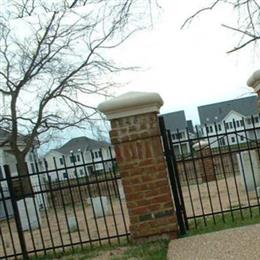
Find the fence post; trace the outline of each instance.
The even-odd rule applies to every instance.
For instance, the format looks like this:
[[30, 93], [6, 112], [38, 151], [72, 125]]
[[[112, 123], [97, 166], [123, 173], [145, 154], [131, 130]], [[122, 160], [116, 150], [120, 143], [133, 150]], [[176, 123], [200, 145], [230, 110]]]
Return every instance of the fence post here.
[[4, 169], [7, 181], [11, 199], [15, 221], [19, 239], [20, 244], [23, 257], [23, 259], [28, 259], [27, 249], [26, 248], [26, 244], [22, 228], [22, 226], [19, 213], [16, 197], [16, 194], [15, 194], [11, 176], [10, 170], [8, 165], [4, 165]]
[[169, 181], [168, 174], [162, 147], [158, 117], [159, 110], [163, 103], [161, 97], [156, 93], [129, 92], [111, 100], [101, 103], [97, 108], [104, 113], [111, 122], [111, 129], [110, 133], [111, 141], [115, 148], [116, 157], [120, 172], [125, 193], [127, 207], [129, 212], [131, 237], [135, 240], [141, 240], [145, 238], [151, 239], [161, 237], [176, 238], [178, 231], [177, 223]]

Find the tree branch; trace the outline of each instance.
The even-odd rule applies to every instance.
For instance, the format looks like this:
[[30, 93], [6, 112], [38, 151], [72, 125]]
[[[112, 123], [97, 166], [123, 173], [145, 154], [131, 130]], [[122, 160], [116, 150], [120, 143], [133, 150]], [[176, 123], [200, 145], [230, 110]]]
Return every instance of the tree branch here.
[[181, 27], [182, 30], [189, 22], [190, 24], [192, 20], [201, 13], [206, 11], [210, 11], [215, 8], [215, 6], [221, 2], [221, 0], [217, 0], [214, 2], [209, 6], [201, 9], [196, 12], [185, 20]]

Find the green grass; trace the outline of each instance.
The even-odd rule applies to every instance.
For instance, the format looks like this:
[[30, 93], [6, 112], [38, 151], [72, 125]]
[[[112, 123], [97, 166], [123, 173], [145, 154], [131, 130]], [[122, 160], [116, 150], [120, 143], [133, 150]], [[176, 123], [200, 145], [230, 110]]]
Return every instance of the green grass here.
[[121, 245], [105, 245], [101, 247], [96, 247], [92, 248], [88, 247], [81, 249], [80, 248], [72, 250], [68, 250], [64, 253], [49, 254], [44, 256], [31, 257], [30, 259], [35, 260], [59, 259], [66, 260], [79, 260], [97, 258], [101, 257], [99, 258], [106, 259], [108, 255], [110, 259], [119, 260], [123, 260], [133, 258], [133, 259], [152, 260], [166, 260], [169, 240], [157, 240], [159, 241], [149, 242], [139, 244], [123, 242]]
[[205, 227], [204, 219], [202, 218], [196, 219], [197, 223], [197, 228], [195, 225], [195, 221], [193, 220], [190, 221], [189, 224], [190, 229], [184, 237], [193, 235], [202, 234], [210, 232], [213, 232], [230, 228], [233, 228], [247, 225], [260, 223], [260, 216], [259, 209], [260, 208], [256, 207], [251, 209], [252, 215], [252, 217], [250, 213], [250, 209], [245, 209], [241, 210], [242, 212], [243, 217], [242, 219], [240, 210], [233, 211], [233, 219], [230, 212], [226, 213], [225, 213], [223, 217], [222, 214], [215, 215], [215, 224], [212, 216], [206, 218], [206, 222], [207, 224]]
[[126, 259], [133, 258], [145, 260], [166, 260], [169, 240], [160, 240], [159, 241], [151, 242], [138, 245], [133, 245], [128, 248], [124, 254], [120, 257], [115, 259], [125, 260]]

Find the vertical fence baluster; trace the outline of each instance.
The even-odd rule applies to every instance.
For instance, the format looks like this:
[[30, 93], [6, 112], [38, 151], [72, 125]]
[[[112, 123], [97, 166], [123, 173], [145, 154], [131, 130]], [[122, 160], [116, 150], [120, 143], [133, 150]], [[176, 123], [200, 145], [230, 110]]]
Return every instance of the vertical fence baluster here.
[[[111, 207], [112, 215], [115, 228], [117, 239], [119, 243], [120, 241], [118, 234], [119, 234], [118, 231], [117, 224], [116, 222], [114, 209], [112, 200], [112, 196], [110, 190], [110, 189], [107, 178], [106, 169], [103, 156], [102, 150], [101, 149], [99, 150], [101, 157], [102, 165], [105, 176], [105, 181], [108, 192], [108, 195]], [[120, 194], [119, 195], [120, 197]]]
[[[208, 132], [206, 132], [206, 139], [209, 145], [208, 150], [209, 150], [209, 154], [208, 156], [210, 159], [212, 163], [213, 169], [213, 173], [215, 180], [216, 187], [217, 191], [218, 199], [220, 206], [221, 213], [223, 222], [225, 222], [225, 218], [223, 210], [222, 202], [221, 200], [219, 188], [216, 172], [214, 165], [214, 159], [211, 147], [211, 143], [210, 141]], [[217, 140], [218, 139], [218, 135], [216, 135]]]
[[[42, 175], [45, 173], [39, 171], [38, 163], [36, 161], [35, 155], [33, 154], [34, 155], [34, 159], [36, 174], [39, 184], [41, 198], [43, 202], [43, 206], [46, 219], [47, 224], [50, 237], [52, 247], [53, 251], [53, 252], [57, 252], [55, 250], [55, 246], [52, 233], [51, 230], [50, 222], [49, 217], [47, 210], [47, 205], [45, 200], [46, 200], [44, 195], [46, 194], [47, 197], [47, 192], [43, 190], [40, 175]], [[45, 238], [46, 240], [46, 237]], [[46, 251], [45, 252], [46, 254]]]
[[[74, 248], [74, 246], [70, 230], [69, 228], [67, 211], [64, 196], [64, 191], [67, 187], [66, 185], [65, 187], [61, 185], [60, 175], [59, 174], [59, 170], [57, 166], [56, 158], [54, 156], [53, 158], [54, 166], [57, 177], [58, 189], [59, 193], [60, 191], [61, 197], [61, 201], [62, 205], [61, 206], [63, 210], [65, 218], [66, 225], [69, 237], [70, 243], [70, 244], [72, 247], [73, 250]], [[64, 164], [64, 168], [61, 169], [64, 170], [65, 170], [67, 174], [67, 172], [65, 163], [65, 159], [66, 158], [62, 157]], [[59, 225], [59, 231], [62, 238], [62, 235], [61, 230]], [[71, 198], [72, 203], [73, 201], [73, 199]], [[70, 195], [71, 196], [71, 192]], [[66, 193], [67, 195], [67, 192]], [[55, 205], [54, 206], [55, 208]]]
[[[200, 209], [201, 207], [203, 221], [205, 226], [207, 226], [207, 220], [205, 214], [203, 203], [201, 192], [201, 188], [199, 183], [199, 179], [197, 171], [196, 165], [195, 160], [199, 161], [198, 160], [198, 158], [194, 156], [193, 152], [192, 151], [191, 156], [192, 164], [195, 176], [195, 179], [198, 192], [200, 204]], [[193, 140], [194, 142], [194, 139], [190, 139], [190, 134], [188, 133], [187, 132], [188, 136], [188, 140]], [[196, 133], [198, 133], [198, 129], [196, 125]], [[194, 217], [194, 221], [196, 221], [196, 217]], [[200, 138], [196, 140], [200, 141]], [[198, 137], [197, 135], [196, 137]]]
[[[257, 192], [257, 188], [255, 176], [256, 174], [256, 170], [254, 169], [252, 156], [251, 153], [253, 144], [254, 146], [253, 142], [254, 142], [248, 135], [248, 131], [251, 131], [251, 128], [250, 130], [246, 130], [244, 126], [245, 133], [245, 137], [248, 151], [249, 160], [250, 162], [250, 166], [252, 174], [253, 180], [254, 190], [256, 197], [256, 199], [257, 197], [259, 202], [259, 198]], [[251, 119], [252, 121], [252, 125], [254, 121], [254, 117], [252, 117]]]
[[[12, 200], [10, 190], [11, 189], [7, 186], [5, 191], [10, 194], [6, 197], [4, 191], [2, 187], [2, 182], [0, 182], [0, 195], [2, 198], [5, 215], [7, 223], [7, 225], [10, 237], [13, 250], [14, 255], [16, 255], [16, 247], [14, 241], [13, 231], [11, 227], [10, 218], [7, 205], [7, 201], [10, 199], [12, 205]], [[2, 179], [2, 181], [7, 181], [6, 172], [5, 174], [5, 178]], [[14, 215], [14, 212], [13, 213]]]
[[[169, 143], [169, 147], [172, 155], [172, 162], [175, 174], [175, 181], [178, 188], [178, 195], [180, 200], [183, 217], [184, 218], [185, 228], [187, 230], [189, 230], [189, 226], [187, 218], [186, 210], [184, 201], [183, 196], [181, 185], [179, 177], [179, 174], [177, 166], [176, 159], [174, 152], [174, 150], [172, 142], [171, 135], [169, 130], [166, 131], [166, 132], [168, 139]], [[184, 164], [185, 166], [185, 163]]]
[[234, 126], [235, 131], [236, 141], [238, 147], [239, 153], [239, 159], [241, 163], [241, 167], [243, 179], [245, 184], [245, 188], [247, 201], [249, 208], [250, 214], [251, 219], [252, 217], [252, 212], [250, 200], [249, 195], [247, 182], [246, 178], [245, 173], [244, 165], [241, 153], [241, 149], [236, 130], [236, 126], [234, 122], [234, 119], [232, 122]]
[[[225, 134], [227, 142], [228, 150], [228, 154], [230, 158], [232, 171], [233, 176], [235, 185], [236, 194], [238, 199], [239, 207], [239, 208], [241, 219], [244, 219], [244, 217], [242, 209], [241, 199], [239, 194], [239, 190], [236, 177], [235, 169], [234, 167], [235, 163], [232, 154], [231, 146], [229, 140], [229, 136], [227, 130], [226, 123], [224, 120], [224, 126]], [[232, 211], [232, 208], [231, 209]]]
[[[257, 131], [255, 124], [256, 123], [254, 118], [255, 117], [251, 116], [251, 120], [252, 120], [253, 127], [252, 131], [254, 132], [254, 138], [255, 150], [257, 153], [258, 157], [258, 161], [260, 164], [260, 148], [259, 144], [256, 129]], [[257, 202], [259, 206], [260, 204], [260, 193], [259, 194], [255, 183]], [[258, 208], [259, 216], [260, 214], [260, 205]], [[259, 131], [259, 139], [260, 137], [260, 129], [258, 129]], [[254, 177], [254, 184], [255, 182], [256, 183], [255, 176]], [[259, 120], [258, 122], [260, 121], [260, 117], [258, 120]], [[260, 188], [259, 187], [259, 192], [260, 192]]]
[[[92, 210], [94, 221], [97, 233], [99, 245], [101, 246], [101, 240], [100, 231], [98, 225], [95, 209], [94, 211], [93, 196], [91, 189], [91, 187], [90, 183], [89, 178], [86, 177], [87, 187], [88, 195], [89, 193], [90, 202]], [[82, 151], [81, 154], [81, 155], [84, 167], [84, 171], [85, 171], [87, 177], [88, 170], [87, 172], [86, 166], [90, 164], [87, 164], [85, 161], [85, 159]], [[93, 166], [92, 162], [91, 164], [91, 168]], [[91, 241], [91, 236], [90, 239]]]
[[16, 195], [14, 192], [12, 180], [10, 170], [8, 165], [4, 165], [4, 169], [8, 185], [10, 191], [12, 206], [13, 208], [15, 221], [19, 239], [19, 241], [22, 253], [24, 259], [28, 259], [28, 257], [24, 235], [22, 228], [21, 219], [20, 221], [20, 216], [16, 199]]
[[218, 152], [221, 164], [221, 166], [223, 173], [224, 178], [227, 191], [227, 193], [229, 204], [231, 216], [233, 223], [234, 221], [234, 214], [232, 210], [232, 204], [231, 200], [230, 191], [227, 179], [226, 172], [223, 160], [223, 156], [222, 151], [220, 147], [220, 143], [219, 140], [222, 139], [222, 135], [218, 133], [218, 129], [216, 123], [214, 124], [217, 137], [217, 144]]
[[[71, 156], [74, 158], [73, 163], [74, 169], [76, 176], [76, 180], [79, 191], [80, 203], [82, 208], [84, 219], [87, 226], [87, 220], [85, 212], [85, 207], [83, 198], [81, 190], [81, 186], [78, 178], [78, 173], [76, 163], [76, 158], [77, 158], [73, 152], [72, 151]], [[82, 239], [80, 231], [80, 228], [77, 217], [75, 214], [76, 220], [76, 222], [78, 230], [79, 237], [81, 245], [81, 247], [83, 246]]]
[[[216, 225], [216, 220], [214, 212], [213, 205], [212, 201], [211, 194], [209, 186], [208, 179], [205, 166], [205, 158], [207, 158], [207, 156], [203, 156], [202, 152], [204, 148], [204, 147], [201, 146], [201, 142], [198, 142], [199, 146], [199, 159], [201, 159], [202, 165], [202, 171], [204, 175], [206, 183], [207, 193], [208, 191], [208, 197], [210, 205], [211, 214], [210, 215], [212, 216], [214, 224]], [[207, 130], [207, 126], [205, 123], [205, 127]]]
[[91, 153], [91, 157], [94, 169], [94, 176], [96, 181], [98, 192], [100, 199], [100, 200], [102, 211], [103, 216], [104, 220], [105, 227], [108, 239], [109, 244], [111, 245], [111, 240], [109, 236], [108, 226], [106, 216], [104, 209], [103, 200], [102, 202], [101, 193], [100, 184], [98, 180], [96, 169], [96, 164], [98, 163], [94, 161], [94, 157], [93, 153]]
[[4, 254], [4, 257], [7, 257], [7, 254], [6, 247], [4, 239], [2, 229], [0, 225], [0, 234], [1, 240], [0, 238], [2, 246]]
[[[75, 202], [74, 200], [72, 186], [68, 170], [67, 164], [65, 158], [64, 154], [63, 156], [64, 164], [65, 168], [65, 172], [66, 172], [68, 177], [67, 180], [71, 201], [73, 213], [73, 215], [75, 218], [76, 223], [77, 227], [77, 231], [76, 229], [79, 239], [79, 241], [82, 248], [82, 240], [81, 235], [79, 229], [79, 225], [77, 216], [76, 211]], [[73, 153], [74, 152], [71, 152], [70, 157], [72, 161], [72, 163], [73, 165], [73, 161], [76, 159]], [[71, 231], [69, 226], [69, 234], [71, 234]], [[73, 242], [73, 238], [72, 240], [72, 244], [74, 244]], [[75, 173], [76, 177], [77, 176], [76, 174], [77, 170]], [[70, 168], [71, 170], [74, 168]], [[76, 196], [76, 193], [75, 194]], [[72, 236], [71, 237], [72, 239]]]
[[172, 189], [174, 201], [175, 202], [176, 212], [177, 219], [180, 230], [180, 234], [184, 235], [186, 232], [185, 219], [184, 221], [182, 211], [181, 204], [180, 193], [179, 193], [177, 185], [175, 176], [174, 175], [178, 173], [173, 171], [177, 170], [173, 167], [173, 162], [171, 156], [169, 142], [167, 134], [167, 129], [166, 131], [164, 121], [162, 117], [159, 117], [159, 121], [161, 132], [164, 149], [167, 164], [169, 173], [169, 177]]
[[[36, 187], [32, 185], [32, 194], [31, 194], [33, 202], [33, 206], [35, 210], [39, 230], [41, 242], [42, 242], [44, 254], [46, 254], [47, 253], [44, 240], [43, 238], [42, 227], [40, 217], [41, 217], [39, 211], [38, 204], [35, 202], [36, 198], [35, 193], [36, 195], [34, 188], [36, 188]], [[28, 173], [28, 174], [34, 178], [34, 175], [38, 173], [31, 172], [33, 173], [29, 173], [29, 170], [27, 165]], [[31, 178], [29, 177], [30, 182], [32, 182]], [[38, 249], [40, 248], [36, 248], [36, 251], [40, 250]], [[36, 244], [35, 245], [36, 247]]]
[[[54, 189], [51, 178], [52, 177], [48, 174], [54, 173], [59, 174], [55, 171], [57, 170], [51, 171], [48, 168], [48, 164], [46, 160], [44, 160], [44, 164], [46, 175], [47, 173], [48, 183], [48, 188], [50, 188], [46, 191], [50, 192], [50, 197], [54, 213], [54, 217], [56, 221], [57, 224], [59, 237], [61, 242], [61, 246], [64, 253], [65, 249], [63, 239], [62, 237], [60, 225], [58, 216], [58, 212], [55, 204]], [[62, 193], [62, 190], [61, 191]]]
[[123, 206], [122, 200], [120, 194], [119, 185], [117, 180], [122, 178], [118, 176], [118, 171], [119, 171], [116, 166], [116, 161], [114, 157], [113, 156], [111, 147], [109, 147], [109, 154], [112, 165], [112, 169], [111, 173], [113, 173], [113, 177], [112, 178], [116, 180], [115, 189], [116, 187], [116, 194], [118, 194], [119, 203], [120, 207], [121, 214], [122, 214], [124, 229], [125, 233], [127, 237], [127, 241], [129, 241], [129, 231], [127, 227], [126, 222]]

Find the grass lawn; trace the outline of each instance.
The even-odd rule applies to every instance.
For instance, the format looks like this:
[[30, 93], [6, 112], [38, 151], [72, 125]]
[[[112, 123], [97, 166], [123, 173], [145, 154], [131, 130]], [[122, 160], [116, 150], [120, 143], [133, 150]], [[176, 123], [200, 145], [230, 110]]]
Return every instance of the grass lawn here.
[[[205, 222], [206, 220], [206, 226], [203, 218], [196, 219], [197, 224], [197, 228], [193, 219], [189, 223], [190, 230], [183, 237], [211, 232], [213, 232], [230, 228], [233, 228], [247, 225], [260, 223], [260, 208], [258, 207], [254, 207], [256, 208], [251, 208], [251, 212], [250, 213], [250, 209], [245, 209], [233, 211], [233, 213], [229, 212], [229, 213], [215, 215], [215, 223], [212, 216], [206, 217]], [[242, 217], [241, 215], [242, 212]]]
[[127, 243], [121, 245], [105, 246], [93, 248], [78, 249], [73, 251], [71, 250], [64, 253], [53, 255], [54, 254], [49, 254], [45, 256], [32, 257], [29, 259], [34, 259], [45, 260], [49, 259], [76, 260], [90, 259], [103, 260], [108, 260], [106, 259], [115, 260], [135, 259], [150, 260], [166, 260], [168, 245], [169, 241], [165, 240], [158, 240], [160, 241], [141, 243], [143, 244]]

